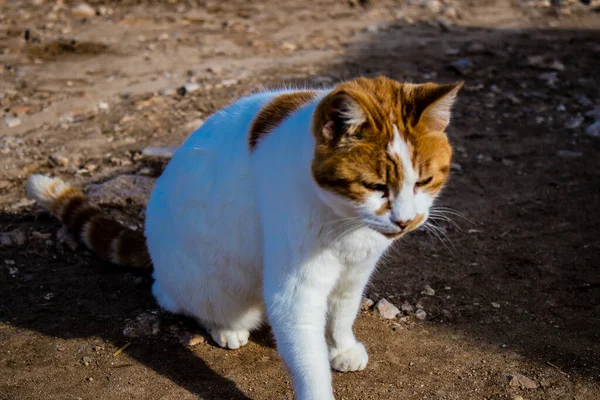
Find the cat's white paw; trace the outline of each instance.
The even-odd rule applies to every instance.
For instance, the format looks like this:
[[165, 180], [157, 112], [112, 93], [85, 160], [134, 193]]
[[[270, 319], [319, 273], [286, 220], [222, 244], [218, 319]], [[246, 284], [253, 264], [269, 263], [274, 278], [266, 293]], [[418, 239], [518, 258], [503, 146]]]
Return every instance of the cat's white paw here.
[[331, 348], [329, 358], [331, 367], [335, 370], [342, 372], [349, 372], [360, 371], [364, 369], [368, 362], [368, 354], [363, 344], [357, 341], [354, 345], [341, 351]]
[[236, 349], [248, 343], [249, 334], [250, 334], [248, 330], [237, 330], [219, 329], [216, 328], [208, 330], [211, 336], [216, 343], [221, 347], [231, 349]]

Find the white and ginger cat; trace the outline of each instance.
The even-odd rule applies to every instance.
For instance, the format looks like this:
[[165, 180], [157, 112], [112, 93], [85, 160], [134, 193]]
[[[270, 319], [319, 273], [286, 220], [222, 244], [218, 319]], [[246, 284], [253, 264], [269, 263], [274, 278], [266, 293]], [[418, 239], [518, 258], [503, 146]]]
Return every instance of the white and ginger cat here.
[[352, 329], [364, 288], [378, 261], [393, 241], [426, 222], [433, 202], [448, 177], [452, 152], [445, 131], [450, 119], [451, 106], [462, 84], [408, 84], [381, 77], [375, 79], [359, 78], [326, 90], [287, 90], [262, 92], [243, 98], [210, 117], [176, 152], [154, 189], [146, 211], [145, 236], [111, 220], [85, 198], [81, 191], [59, 180], [34, 174], [27, 183], [27, 193], [61, 219], [86, 245], [107, 260], [120, 265], [154, 269], [153, 294], [162, 309], [196, 318], [218, 345], [232, 350], [247, 344], [250, 332], [258, 328], [267, 316], [275, 335], [278, 350], [291, 373], [297, 400], [333, 400], [331, 368], [342, 372], [364, 370], [369, 358], [363, 344], [356, 339]]

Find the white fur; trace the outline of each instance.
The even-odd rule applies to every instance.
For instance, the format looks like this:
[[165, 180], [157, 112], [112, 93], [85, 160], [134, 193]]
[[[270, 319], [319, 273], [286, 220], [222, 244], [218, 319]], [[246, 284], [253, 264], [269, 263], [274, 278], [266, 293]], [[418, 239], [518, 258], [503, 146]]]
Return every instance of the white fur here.
[[26, 186], [26, 191], [29, 197], [41, 204], [46, 208], [50, 208], [63, 191], [69, 188], [69, 185], [60, 179], [56, 178], [52, 178], [42, 175], [37, 174], [29, 177]]
[[167, 310], [195, 317], [205, 326], [221, 347], [236, 348], [247, 343], [249, 332], [262, 324], [265, 309], [275, 334], [278, 349], [291, 372], [297, 400], [333, 400], [330, 366], [339, 371], [356, 371], [365, 368], [368, 357], [363, 345], [354, 338], [352, 326], [358, 311], [362, 293], [377, 261], [392, 241], [367, 226], [397, 231], [397, 227], [388, 220], [380, 220], [372, 212], [384, 203], [380, 195], [374, 194], [365, 204], [353, 204], [317, 187], [311, 177], [310, 168], [315, 144], [310, 129], [312, 115], [318, 99], [294, 113], [261, 141], [254, 152], [250, 152], [247, 139], [249, 126], [262, 105], [281, 93], [273, 91], [252, 95], [213, 115], [176, 153], [156, 185], [148, 205], [146, 223], [147, 241], [155, 269], [153, 293], [160, 305]]

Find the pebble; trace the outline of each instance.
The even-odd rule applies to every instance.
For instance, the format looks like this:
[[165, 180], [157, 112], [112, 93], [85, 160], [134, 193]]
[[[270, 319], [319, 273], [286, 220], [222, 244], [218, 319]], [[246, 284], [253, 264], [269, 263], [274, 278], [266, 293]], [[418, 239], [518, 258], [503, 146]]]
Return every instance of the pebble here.
[[400, 315], [400, 310], [394, 305], [388, 301], [384, 297], [376, 303], [375, 308], [381, 317], [387, 319], [391, 319], [395, 318], [399, 313]]
[[85, 366], [89, 366], [92, 360], [88, 357], [84, 357], [81, 359], [81, 363]]
[[500, 303], [496, 302], [491, 302], [492, 307], [496, 308], [500, 308], [501, 307]]
[[193, 347], [205, 342], [206, 340], [202, 335], [196, 334], [192, 334], [188, 332], [184, 332], [183, 334], [178, 335], [180, 343], [181, 343], [186, 346]]
[[512, 387], [516, 387], [524, 389], [531, 389], [529, 390], [537, 389], [538, 387], [537, 383], [530, 378], [524, 375], [520, 374], [509, 375], [509, 385]]
[[297, 49], [297, 45], [294, 44], [289, 42], [283, 42], [280, 46], [281, 49], [285, 51], [292, 52], [296, 50]]
[[590, 136], [595, 137], [600, 137], [600, 120], [598, 120], [586, 128], [585, 133]]
[[124, 336], [133, 338], [136, 337], [140, 337], [152, 335], [157, 335], [160, 331], [160, 325], [159, 316], [151, 313], [143, 313], [138, 315], [135, 319], [128, 322], [122, 332]]
[[5, 124], [10, 128], [18, 126], [22, 123], [21, 119], [17, 117], [8, 116], [4, 116], [3, 121], [4, 119]]
[[50, 161], [55, 165], [58, 166], [66, 166], [69, 164], [69, 160], [66, 156], [59, 154], [54, 154], [49, 156]]
[[26, 242], [26, 236], [24, 232], [20, 230], [8, 232], [0, 232], [0, 246], [23, 246]]
[[472, 71], [474, 64], [470, 58], [461, 58], [451, 63], [448, 67], [456, 71], [457, 72], [462, 75], [466, 75]]
[[362, 297], [360, 306], [361, 310], [368, 310], [374, 305], [374, 301], [366, 297]]
[[435, 290], [428, 285], [425, 285], [423, 291], [422, 289], [421, 294], [427, 295], [430, 296], [434, 296], [435, 294]]
[[419, 319], [420, 320], [425, 320], [427, 318], [427, 314], [424, 310], [420, 309], [415, 312], [415, 317]]
[[177, 93], [183, 96], [189, 93], [192, 93], [199, 90], [202, 87], [198, 84], [193, 82], [189, 82], [180, 87], [177, 91]]
[[71, 9], [72, 16], [85, 18], [86, 17], [92, 17], [96, 15], [96, 12], [94, 8], [89, 5], [85, 3], [81, 3]]
[[584, 118], [581, 114], [577, 114], [569, 119], [565, 124], [565, 128], [570, 129], [575, 129], [579, 127], [583, 123], [585, 119]]
[[580, 157], [584, 154], [582, 152], [578, 152], [567, 150], [560, 150], [556, 152], [559, 157], [568, 158], [575, 158]]
[[95, 202], [100, 205], [127, 206], [131, 204], [138, 206], [145, 206], [154, 187], [156, 180], [152, 177], [133, 175], [120, 175], [103, 183], [91, 185], [87, 191], [87, 195]]
[[187, 131], [194, 131], [201, 127], [204, 124], [205, 120], [201, 118], [198, 118], [186, 123], [185, 127]]
[[401, 308], [402, 312], [407, 313], [413, 313], [414, 311], [414, 306], [409, 303], [406, 300], [401, 306]]
[[172, 158], [174, 154], [179, 147], [180, 146], [165, 146], [163, 147], [151, 147], [145, 148], [142, 152], [143, 155], [147, 156], [165, 158]]

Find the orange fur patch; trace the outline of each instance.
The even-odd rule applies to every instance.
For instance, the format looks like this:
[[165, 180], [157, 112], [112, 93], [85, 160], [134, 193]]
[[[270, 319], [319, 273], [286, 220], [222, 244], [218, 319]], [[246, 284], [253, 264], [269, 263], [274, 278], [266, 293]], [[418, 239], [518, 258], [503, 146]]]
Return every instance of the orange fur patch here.
[[248, 139], [250, 150], [254, 150], [257, 146], [260, 140], [270, 133], [274, 129], [284, 121], [291, 114], [316, 98], [318, 92], [314, 91], [299, 91], [297, 92], [287, 93], [277, 96], [262, 108], [255, 118], [251, 126]]
[[[431, 83], [420, 85], [402, 83], [383, 77], [373, 79], [360, 78], [340, 84], [319, 103], [314, 113], [313, 130], [317, 144], [312, 165], [313, 178], [320, 186], [353, 200], [362, 201], [370, 192], [365, 186], [380, 184], [388, 184], [392, 192], [400, 190], [403, 179], [403, 167], [398, 157], [389, 154], [388, 147], [394, 137], [394, 123], [411, 153], [411, 160], [421, 179], [433, 178], [430, 183], [420, 189], [435, 195], [441, 189], [448, 175], [452, 151], [444, 130], [449, 120], [450, 107], [458, 89], [462, 84], [439, 85]], [[364, 113], [364, 121], [359, 126], [343, 126], [343, 115], [338, 104], [348, 98], [356, 103]]]

